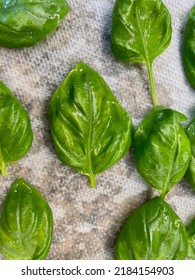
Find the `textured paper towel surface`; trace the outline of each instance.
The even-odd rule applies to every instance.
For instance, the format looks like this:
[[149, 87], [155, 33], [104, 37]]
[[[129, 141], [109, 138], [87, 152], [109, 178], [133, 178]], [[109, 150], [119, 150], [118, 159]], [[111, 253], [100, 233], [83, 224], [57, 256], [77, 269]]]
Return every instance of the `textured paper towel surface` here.
[[[32, 124], [34, 136], [33, 146], [27, 155], [21, 160], [7, 167], [8, 174], [6, 178], [0, 177], [0, 203], [1, 205], [11, 184], [17, 177], [21, 177], [37, 187], [47, 199], [53, 211], [55, 225], [53, 241], [48, 259], [113, 259], [114, 245], [119, 230], [125, 218], [138, 206], [151, 197], [151, 189], [140, 177], [135, 168], [133, 151], [127, 155], [113, 167], [97, 177], [97, 185], [96, 189], [90, 189], [88, 179], [59, 161], [54, 152], [50, 136], [47, 118], [47, 110], [49, 101], [54, 91], [75, 64], [81, 60], [87, 63], [102, 75], [122, 105], [131, 114], [135, 127], [152, 107], [146, 70], [144, 66], [120, 63], [115, 60], [111, 52], [110, 43], [111, 17], [114, 4], [114, 0], [69, 0], [71, 10], [58, 29], [44, 41], [32, 48], [12, 50], [0, 48], [0, 68], [1, 78], [23, 104], [28, 111]], [[184, 26], [188, 12], [194, 4], [193, 0], [179, 1], [163, 0], [172, 15], [173, 35], [170, 47], [154, 62], [155, 81], [160, 103], [184, 113], [191, 119], [195, 114], [195, 91], [190, 88], [183, 71], [180, 52]], [[195, 216], [195, 193], [189, 187], [184, 178], [168, 195], [166, 199], [186, 224]]]

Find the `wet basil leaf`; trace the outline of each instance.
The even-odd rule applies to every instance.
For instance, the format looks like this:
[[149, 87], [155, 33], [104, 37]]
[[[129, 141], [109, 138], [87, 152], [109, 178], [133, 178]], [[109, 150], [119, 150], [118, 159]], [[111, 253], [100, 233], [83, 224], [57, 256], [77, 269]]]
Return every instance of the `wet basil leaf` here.
[[69, 11], [69, 7], [66, 0], [49, 0], [45, 1], [27, 0], [22, 0], [18, 1], [12, 0], [0, 0], [0, 45], [4, 47], [14, 48], [23, 47], [28, 47], [34, 45], [38, 42], [42, 40], [50, 33], [56, 29], [56, 28], [68, 12]]
[[188, 16], [188, 18], [185, 30], [183, 45], [183, 63], [185, 72], [188, 79], [190, 83], [194, 88], [195, 86], [195, 6], [193, 6]]
[[30, 148], [32, 144], [32, 138], [33, 138], [30, 120], [27, 113], [24, 108], [18, 100], [13, 95], [9, 89], [0, 81], [0, 169], [4, 177], [6, 174], [6, 165], [16, 161], [21, 158], [27, 153]]
[[195, 219], [188, 225], [187, 229], [188, 239], [188, 257], [194, 260], [195, 260]]
[[187, 254], [187, 236], [185, 228], [182, 222], [175, 212], [172, 209], [162, 198], [156, 197], [145, 203], [135, 210], [133, 214], [130, 216], [124, 224], [116, 242], [115, 258], [121, 260], [181, 260], [186, 258]]
[[0, 217], [0, 251], [7, 259], [28, 260], [32, 260], [45, 259], [49, 251], [52, 238], [53, 223], [52, 212], [47, 202], [37, 189], [22, 179], [17, 179], [12, 185], [8, 193], [4, 203]]
[[114, 6], [112, 24], [112, 50], [117, 59], [126, 62], [140, 62], [146, 64], [148, 70], [153, 101], [154, 105], [157, 105], [157, 100], [152, 69], [152, 65], [155, 58], [163, 52], [168, 46], [170, 42], [172, 33], [171, 21], [171, 17], [169, 12], [161, 0], [117, 0]]
[[182, 114], [173, 110], [157, 106], [146, 116], [139, 126], [135, 134], [134, 144], [135, 150], [135, 160], [137, 169], [141, 176], [156, 189], [160, 192], [163, 197], [168, 193], [173, 186], [181, 180], [187, 170], [191, 155], [191, 148], [190, 143], [180, 122], [184, 122], [188, 119]]
[[96, 175], [102, 172], [110, 167], [114, 164], [126, 154], [130, 147], [133, 128], [132, 122], [129, 115], [121, 106], [114, 96], [106, 83], [99, 74], [81, 61], [69, 74], [55, 92], [51, 100], [49, 108], [49, 117], [54, 146], [56, 153], [61, 161], [76, 169], [77, 171], [90, 177], [91, 186], [95, 186], [95, 179]]
[[190, 185], [192, 189], [195, 189], [195, 118], [188, 126], [186, 130], [186, 133], [190, 141], [191, 147], [191, 153], [192, 151], [190, 162], [187, 171], [185, 175], [185, 177]]

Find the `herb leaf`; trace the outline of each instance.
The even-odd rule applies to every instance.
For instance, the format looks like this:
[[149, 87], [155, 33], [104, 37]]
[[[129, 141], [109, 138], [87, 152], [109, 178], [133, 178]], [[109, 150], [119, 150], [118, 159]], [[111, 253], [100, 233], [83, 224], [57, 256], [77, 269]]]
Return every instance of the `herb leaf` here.
[[21, 104], [13, 95], [9, 89], [0, 81], [0, 169], [4, 177], [6, 174], [6, 165], [16, 161], [21, 158], [27, 153], [30, 148], [32, 144], [32, 140], [33, 136], [29, 117], [23, 106]]
[[56, 28], [68, 12], [69, 11], [69, 7], [66, 0], [50, 0], [44, 1], [30, 0], [10, 1], [2, 0], [0, 4], [0, 45], [4, 47], [12, 48], [27, 47], [34, 45], [38, 42], [42, 40], [50, 33], [56, 29]]
[[135, 160], [137, 169], [141, 176], [156, 189], [160, 192], [163, 198], [168, 193], [173, 186], [181, 180], [187, 170], [191, 155], [191, 150], [190, 143], [180, 122], [186, 121], [187, 119], [184, 115], [173, 110], [157, 106], [149, 113], [139, 126], [135, 134], [134, 144], [135, 150]]
[[112, 23], [112, 50], [117, 59], [126, 62], [138, 62], [146, 64], [149, 76], [152, 95], [154, 105], [158, 105], [156, 94], [152, 66], [154, 59], [164, 51], [168, 47], [171, 40], [172, 31], [171, 22], [171, 17], [169, 12], [161, 0], [117, 0], [114, 7]]
[[192, 87], [195, 87], [195, 62], [194, 64], [195, 58], [195, 43], [194, 45], [195, 39], [195, 6], [193, 6], [188, 16], [188, 18], [185, 30], [183, 45], [183, 63], [185, 72], [188, 79]]
[[191, 122], [188, 126], [186, 130], [186, 133], [189, 139], [191, 146], [191, 157], [187, 171], [185, 175], [185, 177], [190, 185], [192, 189], [195, 189], [195, 119], [191, 121]]
[[188, 239], [188, 257], [194, 260], [195, 260], [195, 219], [193, 219], [191, 223], [187, 226], [186, 231], [187, 229]]
[[81, 61], [69, 74], [55, 92], [51, 100], [49, 108], [49, 117], [54, 146], [57, 155], [61, 161], [76, 169], [77, 171], [90, 177], [91, 187], [95, 186], [95, 179], [96, 175], [109, 168], [125, 155], [129, 149], [131, 143], [133, 128], [132, 122], [129, 115], [121, 106], [114, 96], [106, 83], [99, 74]]
[[12, 185], [8, 193], [5, 201], [3, 207], [0, 218], [0, 251], [7, 259], [28, 260], [32, 260], [45, 259], [49, 251], [52, 238], [53, 223], [52, 212], [47, 202], [37, 189], [22, 179], [17, 179]]
[[185, 259], [187, 255], [187, 236], [185, 228], [182, 222], [175, 212], [172, 209], [162, 198], [157, 197], [150, 200], [139, 207], [134, 212], [127, 220], [124, 224], [116, 242], [115, 258], [122, 260], [178, 260]]

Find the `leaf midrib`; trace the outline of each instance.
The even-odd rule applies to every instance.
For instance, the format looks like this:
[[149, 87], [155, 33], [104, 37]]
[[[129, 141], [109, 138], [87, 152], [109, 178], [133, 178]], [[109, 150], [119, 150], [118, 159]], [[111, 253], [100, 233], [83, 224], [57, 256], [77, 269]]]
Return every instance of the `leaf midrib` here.
[[[177, 143], [176, 130], [178, 129], [175, 129], [174, 132], [175, 132], [174, 135], [174, 143], [172, 147], [173, 153], [171, 154], [173, 154], [172, 158], [171, 163], [167, 177], [167, 179], [165, 183], [165, 187], [163, 192], [161, 192], [162, 196], [164, 197], [169, 189], [168, 190], [168, 186], [170, 182], [171, 174], [173, 170], [174, 162], [177, 149]], [[175, 123], [175, 119], [176, 117], [174, 113], [174, 115], [174, 125]]]
[[86, 148], [87, 154], [87, 167], [86, 169], [88, 170], [88, 174], [90, 177], [94, 175], [93, 172], [91, 156], [92, 137], [92, 128], [93, 116], [92, 101], [93, 97], [92, 94], [92, 90], [89, 85], [88, 89], [89, 99], [90, 110], [89, 111], [89, 128], [88, 133], [87, 150]]
[[151, 63], [149, 59], [148, 51], [146, 46], [144, 38], [141, 27], [140, 19], [138, 13], [138, 9], [139, 8], [135, 7], [136, 15], [137, 22], [138, 24], [138, 28], [140, 35], [141, 40], [144, 50], [145, 57], [142, 57], [145, 62], [146, 65], [151, 65]]

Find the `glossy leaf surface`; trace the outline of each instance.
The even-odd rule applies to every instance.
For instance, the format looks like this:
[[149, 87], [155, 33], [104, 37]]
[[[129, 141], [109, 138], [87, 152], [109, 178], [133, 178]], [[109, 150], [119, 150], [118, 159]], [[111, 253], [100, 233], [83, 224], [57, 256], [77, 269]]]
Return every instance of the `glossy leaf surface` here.
[[24, 108], [18, 100], [13, 95], [9, 89], [0, 81], [0, 168], [2, 175], [6, 175], [6, 165], [16, 161], [21, 158], [27, 153], [30, 148], [32, 144], [32, 138], [33, 138], [30, 120], [27, 113]]
[[191, 157], [187, 171], [185, 175], [186, 178], [192, 189], [195, 189], [195, 118], [188, 126], [186, 130], [186, 133], [190, 141], [191, 147]]
[[181, 220], [167, 203], [162, 198], [156, 197], [145, 203], [134, 211], [134, 212], [127, 220], [124, 224], [116, 242], [115, 258], [121, 260], [181, 260], [186, 258], [187, 252], [187, 236], [185, 228]]
[[161, 0], [116, 0], [113, 12], [112, 25], [112, 34], [111, 39], [113, 52], [117, 59], [126, 62], [140, 62], [146, 64], [148, 72], [152, 97], [154, 106], [158, 105], [153, 73], [152, 68], [152, 64], [155, 58], [163, 52], [168, 47], [171, 40], [172, 32], [171, 21], [171, 17], [169, 12]]
[[112, 25], [112, 45], [113, 51], [117, 58], [123, 61], [130, 62], [152, 63], [153, 60], [167, 48], [170, 42], [172, 30], [171, 25], [171, 18], [169, 12], [161, 0], [117, 0], [114, 7]]
[[183, 62], [186, 75], [188, 79], [188, 80], [193, 87], [195, 87], [195, 6], [193, 6], [188, 16], [188, 18], [186, 26], [184, 35], [183, 48]]
[[25, 47], [31, 46], [42, 40], [50, 33], [55, 30], [61, 21], [69, 11], [69, 7], [66, 0], [49, 0], [45, 1], [27, 0], [22, 0], [18, 1], [12, 0], [0, 0], [0, 45], [4, 47], [14, 48]]
[[188, 257], [194, 260], [195, 260], [195, 219], [188, 225], [187, 229], [188, 237]]
[[61, 161], [76, 169], [77, 171], [90, 177], [91, 186], [95, 186], [95, 179], [96, 175], [102, 172], [110, 167], [114, 164], [126, 154], [130, 147], [133, 129], [132, 122], [129, 115], [121, 106], [114, 96], [106, 83], [99, 74], [81, 61], [69, 74], [55, 92], [51, 100], [49, 108], [49, 117], [52, 136], [56, 153]]
[[191, 155], [191, 150], [190, 143], [180, 122], [186, 121], [187, 119], [184, 115], [176, 111], [158, 106], [151, 111], [140, 124], [136, 133], [134, 141], [135, 149], [135, 159], [137, 170], [141, 175], [149, 184], [160, 192], [163, 197], [169, 192], [172, 187], [182, 179], [188, 167]]
[[32, 260], [45, 259], [49, 251], [52, 238], [53, 222], [51, 209], [45, 199], [36, 188], [31, 185], [22, 179], [17, 179], [12, 185], [7, 195], [0, 217], [0, 251], [7, 259], [26, 260]]

